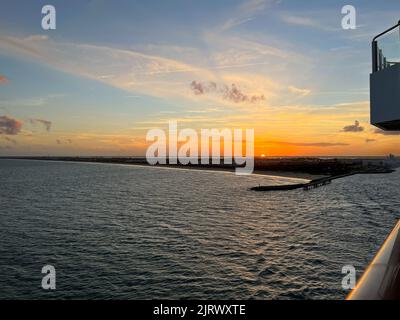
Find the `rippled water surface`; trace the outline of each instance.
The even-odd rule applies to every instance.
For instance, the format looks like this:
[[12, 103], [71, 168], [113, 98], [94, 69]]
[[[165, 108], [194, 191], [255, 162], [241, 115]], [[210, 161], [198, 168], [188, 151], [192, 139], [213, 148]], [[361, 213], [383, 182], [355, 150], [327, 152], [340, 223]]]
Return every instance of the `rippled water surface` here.
[[[248, 189], [259, 184], [278, 184], [294, 182], [288, 179], [262, 176], [238, 177], [231, 173], [114, 165], [50, 162], [0, 160], [0, 298], [35, 298], [148, 299], [153, 298], [230, 299], [341, 299], [347, 294], [341, 288], [341, 267], [352, 263], [361, 274], [400, 216], [400, 174], [354, 176], [334, 181], [332, 185], [307, 192], [302, 190], [268, 193], [255, 193]], [[41, 267], [47, 264], [55, 265], [57, 273], [57, 290], [49, 292], [41, 289]]]

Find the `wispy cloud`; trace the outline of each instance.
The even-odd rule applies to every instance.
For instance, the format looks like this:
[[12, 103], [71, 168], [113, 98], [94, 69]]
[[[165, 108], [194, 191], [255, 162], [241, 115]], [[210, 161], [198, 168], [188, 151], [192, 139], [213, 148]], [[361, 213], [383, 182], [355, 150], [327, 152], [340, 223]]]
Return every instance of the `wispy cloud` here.
[[311, 92], [312, 91], [308, 89], [298, 88], [294, 86], [289, 86], [288, 88], [289, 92], [297, 95], [304, 96], [308, 96]]
[[32, 35], [23, 39], [26, 41], [45, 41], [49, 39], [47, 35]]
[[22, 121], [16, 119], [8, 116], [0, 116], [0, 134], [11, 135], [16, 135], [21, 132], [22, 125]]
[[52, 126], [52, 122], [47, 120], [41, 119], [29, 119], [29, 120], [32, 125], [36, 125], [38, 124], [42, 125], [47, 132], [50, 132]]
[[233, 9], [232, 17], [225, 21], [221, 28], [221, 31], [226, 31], [240, 25], [252, 20], [258, 15], [262, 13], [265, 9], [275, 3], [279, 3], [279, 0], [247, 0], [237, 7]]
[[[196, 61], [192, 63], [184, 63], [177, 59], [166, 58], [134, 51], [84, 44], [58, 42], [48, 39], [45, 47], [38, 41], [9, 37], [0, 37], [0, 49], [13, 55], [18, 55], [41, 62], [59, 70], [78, 76], [92, 79], [137, 94], [144, 94], [163, 98], [174, 97], [181, 97], [192, 100], [198, 100], [201, 96], [195, 96], [187, 84], [196, 79], [203, 79], [207, 82], [236, 84], [226, 88], [223, 95], [203, 95], [202, 98], [221, 105], [225, 105], [239, 102], [248, 103], [265, 100], [273, 96], [279, 96], [279, 91], [283, 90], [284, 86], [280, 86], [277, 79], [272, 79], [274, 64], [270, 58], [278, 56], [282, 59], [288, 59], [288, 53], [280, 49], [237, 38], [229, 45], [236, 52], [230, 52], [221, 55], [210, 53], [209, 66], [202, 66], [196, 65]], [[231, 72], [232, 68], [243, 66], [256, 66], [263, 63], [267, 69], [270, 65], [271, 78], [255, 73]], [[243, 53], [239, 59], [235, 53]], [[303, 59], [292, 59], [298, 61]]]
[[[308, 16], [304, 16], [289, 14], [286, 13], [281, 15], [281, 20], [287, 24], [296, 26], [303, 27], [318, 29], [324, 31], [336, 31], [341, 30], [337, 27], [333, 27], [329, 25], [327, 21], [320, 21], [319, 19], [312, 17]], [[320, 16], [324, 15], [320, 12]]]
[[198, 77], [210, 79], [214, 79], [216, 74], [204, 68], [161, 57], [149, 55], [138, 52], [107, 47], [83, 44], [61, 43], [49, 39], [44, 47], [40, 42], [12, 37], [0, 37], [0, 49], [13, 55], [17, 55], [36, 60], [65, 72], [103, 82], [119, 88], [134, 92], [138, 92], [158, 96], [165, 96], [177, 94], [184, 95], [185, 86], [181, 83], [188, 83]]
[[350, 144], [338, 142], [333, 143], [331, 142], [307, 142], [309, 143], [303, 142], [297, 142], [277, 141], [266, 141], [263, 143], [268, 144], [273, 144], [290, 146], [309, 147], [319, 147], [324, 148], [340, 146], [347, 146]]
[[66, 144], [72, 144], [72, 140], [70, 139], [63, 140], [61, 139], [56, 139], [56, 143], [59, 145]]
[[287, 23], [289, 24], [301, 26], [312, 27], [318, 27], [321, 25], [315, 21], [308, 17], [295, 16], [291, 15], [282, 15], [282, 20]]
[[63, 97], [65, 96], [62, 94], [50, 94], [45, 96], [37, 97], [21, 98], [17, 98], [6, 100], [0, 100], [0, 108], [7, 108], [4, 106], [11, 107], [40, 107], [45, 105], [51, 101], [51, 100]]

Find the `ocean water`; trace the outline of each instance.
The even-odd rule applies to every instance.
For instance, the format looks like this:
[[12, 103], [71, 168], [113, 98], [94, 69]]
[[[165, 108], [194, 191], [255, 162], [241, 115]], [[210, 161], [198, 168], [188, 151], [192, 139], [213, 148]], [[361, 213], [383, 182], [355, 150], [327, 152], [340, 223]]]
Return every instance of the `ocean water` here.
[[[400, 216], [400, 172], [384, 175], [360, 175], [336, 180], [331, 185], [306, 192], [302, 190], [267, 193], [252, 192], [248, 188], [262, 184], [278, 184], [298, 182], [290, 179], [262, 176], [239, 177], [231, 173], [115, 165], [12, 160], [0, 160], [0, 299], [273, 299], [343, 299], [348, 293], [341, 288], [342, 275], [341, 270], [344, 265], [353, 264], [360, 276]], [[42, 267], [49, 264], [56, 268], [56, 291], [46, 291], [41, 288]]]

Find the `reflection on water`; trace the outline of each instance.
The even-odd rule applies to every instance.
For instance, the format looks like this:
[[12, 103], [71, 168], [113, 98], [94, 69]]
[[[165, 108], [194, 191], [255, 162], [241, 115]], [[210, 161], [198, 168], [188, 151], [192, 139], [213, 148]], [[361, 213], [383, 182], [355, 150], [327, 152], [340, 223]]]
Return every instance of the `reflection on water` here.
[[[0, 298], [83, 298], [148, 299], [152, 298], [245, 299], [311, 299], [342, 298], [347, 294], [341, 288], [341, 267], [351, 263], [361, 273], [392, 228], [399, 217], [400, 191], [400, 174], [355, 176], [335, 181], [332, 185], [311, 191], [296, 190], [287, 192], [257, 193], [250, 191], [250, 187], [261, 184], [293, 182], [287, 179], [260, 176], [240, 177], [230, 173], [111, 165], [0, 160], [0, 242]], [[57, 291], [48, 292], [41, 289], [41, 267], [46, 264], [55, 265], [57, 272]]]

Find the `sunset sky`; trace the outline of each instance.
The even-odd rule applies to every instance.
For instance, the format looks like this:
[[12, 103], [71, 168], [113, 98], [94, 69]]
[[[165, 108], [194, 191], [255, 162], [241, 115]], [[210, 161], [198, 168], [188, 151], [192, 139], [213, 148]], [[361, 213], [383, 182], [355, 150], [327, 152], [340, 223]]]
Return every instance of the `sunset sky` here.
[[[256, 155], [279, 156], [326, 155], [383, 155], [400, 152], [400, 135], [383, 133], [369, 124], [369, 74], [371, 70], [371, 38], [396, 23], [400, 17], [400, 4], [398, 0], [388, 1], [244, 0], [194, 1], [190, 0], [146, 1], [108, 1], [104, 0], [38, 1], [5, 0], [0, 2], [0, 155], [144, 155], [148, 144], [145, 140], [146, 132], [154, 127], [166, 128], [169, 120], [177, 120], [180, 128], [230, 128], [255, 129]], [[41, 27], [41, 7], [46, 4], [55, 5], [57, 12], [57, 30], [44, 31]], [[357, 30], [341, 29], [341, 7], [350, 3], [357, 8]]]

